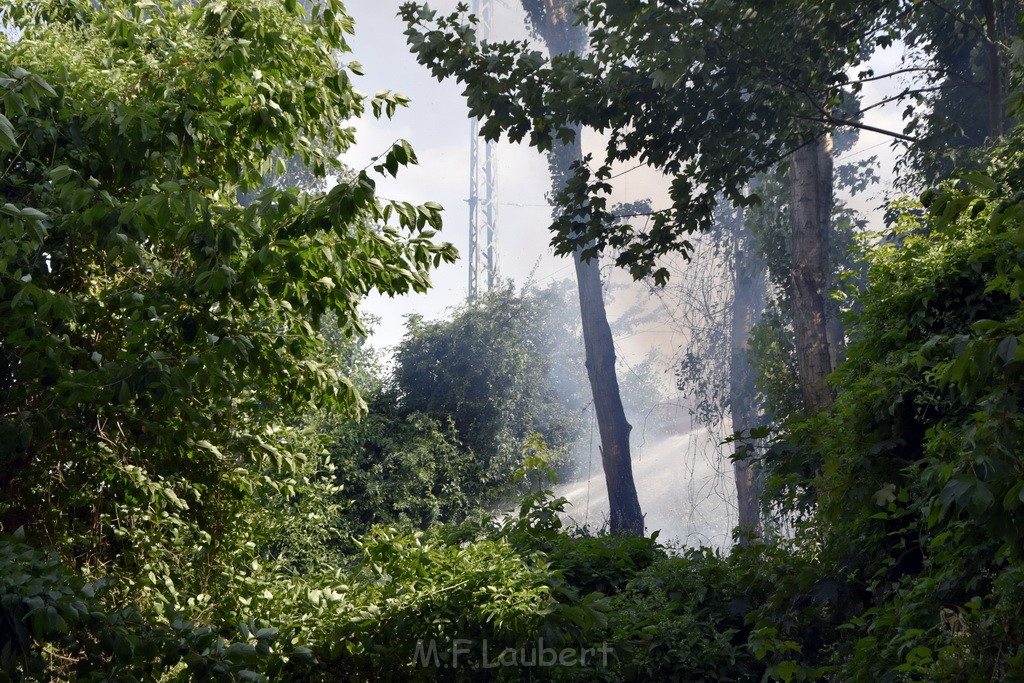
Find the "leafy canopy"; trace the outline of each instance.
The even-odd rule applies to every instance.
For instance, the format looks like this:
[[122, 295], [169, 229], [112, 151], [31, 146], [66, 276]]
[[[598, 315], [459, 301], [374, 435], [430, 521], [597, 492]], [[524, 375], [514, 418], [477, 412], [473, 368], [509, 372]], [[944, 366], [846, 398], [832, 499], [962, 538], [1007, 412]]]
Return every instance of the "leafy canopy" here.
[[[391, 295], [427, 289], [429, 269], [456, 257], [452, 246], [433, 244], [441, 207], [380, 200], [369, 168], [349, 175], [325, 195], [275, 188], [260, 191], [244, 207], [239, 198], [262, 187], [272, 159], [299, 156], [317, 176], [342, 175], [340, 155], [353, 144], [353, 129], [344, 123], [370, 106], [377, 115], [390, 114], [406, 99], [384, 91], [369, 99], [351, 85], [358, 63], [340, 61], [352, 23], [338, 0], [327, 0], [308, 14], [293, 1], [252, 0], [148, 1], [4, 1], [3, 14], [21, 35], [0, 42], [0, 190], [3, 194], [0, 261], [0, 511], [6, 531], [27, 524], [30, 539], [47, 539], [87, 572], [125, 569], [141, 589], [174, 601], [179, 585], [202, 579], [229, 548], [240, 547], [253, 524], [242, 513], [248, 501], [301, 461], [294, 425], [317, 404], [358, 414], [362, 401], [350, 382], [321, 361], [320, 318], [331, 311], [347, 335], [363, 331], [356, 306], [371, 289]], [[377, 171], [392, 174], [416, 159], [406, 143], [398, 142], [378, 159]]]
[[[863, 125], [840, 113], [844, 89], [855, 91], [860, 87], [848, 73], [873, 44], [892, 40], [884, 22], [898, 4], [881, 0], [869, 3], [747, 2], [648, 3], [637, 0], [609, 2], [595, 0], [575, 6], [581, 22], [590, 29], [587, 54], [569, 53], [547, 59], [526, 41], [476, 45], [474, 23], [463, 3], [455, 13], [440, 17], [427, 7], [408, 2], [401, 9], [410, 48], [437, 78], [454, 78], [464, 84], [470, 116], [485, 118], [480, 134], [493, 140], [503, 135], [545, 150], [573, 139], [581, 126], [606, 135], [603, 158], [586, 157], [558, 197], [559, 214], [552, 225], [555, 253], [613, 251], [617, 264], [638, 278], [651, 274], [662, 284], [670, 273], [657, 259], [671, 252], [691, 253], [690, 234], [711, 228], [714, 208], [720, 194], [738, 206], [757, 202], [744, 188], [749, 181], [830, 127]], [[669, 205], [627, 224], [608, 203], [617, 175], [636, 165], [650, 165], [671, 177]], [[786, 26], [786, 41], [778, 41], [779, 26]]]

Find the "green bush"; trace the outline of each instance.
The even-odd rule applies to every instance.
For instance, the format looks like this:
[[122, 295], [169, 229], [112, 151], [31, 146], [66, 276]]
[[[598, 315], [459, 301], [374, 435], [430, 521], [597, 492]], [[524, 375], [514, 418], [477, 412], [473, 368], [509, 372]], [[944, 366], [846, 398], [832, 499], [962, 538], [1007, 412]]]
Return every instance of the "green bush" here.
[[251, 621], [225, 636], [209, 626], [198, 625], [182, 615], [156, 622], [143, 616], [135, 606], [113, 607], [103, 596], [110, 589], [107, 581], [88, 583], [60, 561], [54, 552], [44, 552], [24, 544], [22, 534], [0, 537], [0, 679], [5, 680], [150, 681], [158, 679], [162, 673], [177, 672], [194, 680], [268, 680], [263, 674], [282, 670], [283, 666], [307, 666], [313, 661], [308, 650], [294, 647], [286, 657], [277, 653], [278, 629], [256, 627]]
[[850, 632], [859, 636], [836, 670], [839, 677], [878, 677], [898, 672], [938, 679], [998, 678], [1019, 666], [1024, 617], [1005, 612], [1002, 601], [1018, 592], [1024, 524], [1024, 409], [1020, 378], [1024, 365], [1024, 267], [1024, 188], [1019, 173], [1023, 132], [1017, 130], [989, 173], [966, 173], [943, 189], [924, 194], [922, 208], [908, 205], [891, 239], [871, 254], [871, 285], [861, 296], [862, 307], [846, 362], [833, 376], [838, 392], [834, 409], [814, 423], [815, 445], [821, 452], [820, 522], [830, 529], [830, 550], [850, 563], [870, 600], [862, 614], [851, 614]]

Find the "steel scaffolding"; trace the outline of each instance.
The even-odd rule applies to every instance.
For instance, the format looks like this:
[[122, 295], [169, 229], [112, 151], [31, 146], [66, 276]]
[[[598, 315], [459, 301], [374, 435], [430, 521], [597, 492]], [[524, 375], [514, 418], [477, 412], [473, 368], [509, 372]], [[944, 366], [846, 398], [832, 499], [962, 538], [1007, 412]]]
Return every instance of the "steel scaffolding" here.
[[[497, 208], [495, 198], [495, 180], [496, 146], [493, 141], [482, 141], [479, 136], [480, 120], [474, 118], [471, 123], [469, 218], [469, 255], [468, 298], [474, 301], [483, 286], [489, 289], [494, 286], [497, 270]], [[478, 17], [477, 36], [480, 43], [490, 38], [493, 15], [492, 0], [473, 0], [471, 12]]]

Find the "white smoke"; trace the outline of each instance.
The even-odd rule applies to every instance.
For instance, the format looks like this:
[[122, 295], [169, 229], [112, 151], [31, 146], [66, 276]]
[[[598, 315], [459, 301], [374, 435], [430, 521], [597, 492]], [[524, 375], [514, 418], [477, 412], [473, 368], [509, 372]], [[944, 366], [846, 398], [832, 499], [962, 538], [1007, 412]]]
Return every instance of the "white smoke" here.
[[[731, 543], [731, 534], [736, 518], [734, 483], [731, 464], [722, 458], [717, 443], [704, 427], [688, 433], [670, 436], [644, 448], [637, 449], [633, 455], [633, 472], [641, 507], [644, 512], [647, 534], [659, 531], [659, 542], [672, 546], [708, 546], [726, 549]], [[554, 494], [568, 499], [565, 522], [596, 532], [606, 526], [609, 513], [608, 496], [599, 453], [595, 446], [581, 478], [556, 486]]]

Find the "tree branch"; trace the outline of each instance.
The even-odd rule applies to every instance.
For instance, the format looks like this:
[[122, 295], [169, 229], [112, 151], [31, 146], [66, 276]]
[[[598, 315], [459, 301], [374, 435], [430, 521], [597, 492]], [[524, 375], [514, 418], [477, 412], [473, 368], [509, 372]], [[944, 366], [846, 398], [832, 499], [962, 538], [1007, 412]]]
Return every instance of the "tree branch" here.
[[846, 119], [842, 119], [834, 117], [828, 114], [824, 114], [820, 117], [794, 115], [794, 118], [837, 126], [846, 126], [858, 129], [877, 133], [908, 142], [916, 143], [921, 142], [921, 138], [915, 137]]
[[953, 77], [970, 83], [974, 83], [960, 74], [943, 68], [933, 67], [906, 67], [883, 74], [855, 80], [850, 80], [845, 83], [849, 85], [859, 84], [891, 78], [901, 74], [921, 72], [934, 72], [939, 73], [948, 77]]
[[[901, 100], [915, 94], [945, 90], [962, 87], [958, 85], [947, 85], [943, 86], [937, 86], [906, 90], [896, 95], [891, 96], [878, 101], [859, 110], [855, 115], [858, 117], [871, 110], [892, 102]], [[969, 85], [980, 87], [981, 84], [971, 83]]]

